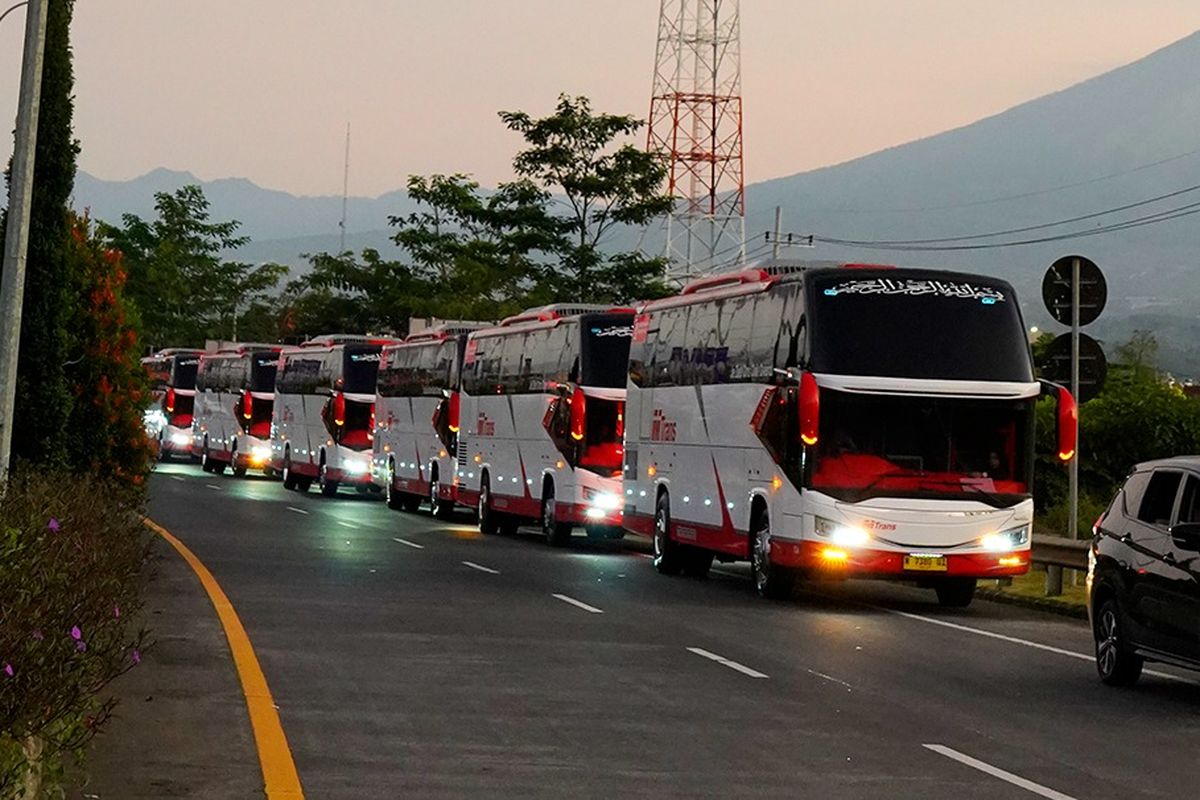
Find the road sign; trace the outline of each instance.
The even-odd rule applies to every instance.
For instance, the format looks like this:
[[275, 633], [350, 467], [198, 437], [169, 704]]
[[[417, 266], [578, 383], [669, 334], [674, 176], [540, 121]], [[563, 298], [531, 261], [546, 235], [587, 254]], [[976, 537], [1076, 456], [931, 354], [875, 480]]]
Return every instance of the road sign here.
[[1054, 262], [1045, 274], [1042, 287], [1043, 300], [1049, 313], [1061, 324], [1072, 325], [1072, 276], [1075, 260], [1079, 261], [1079, 325], [1087, 325], [1094, 321], [1104, 309], [1107, 298], [1107, 285], [1102, 273], [1095, 263], [1083, 256], [1066, 256]]
[[[1091, 337], [1081, 333], [1079, 337], [1079, 376], [1077, 401], [1083, 403], [1095, 397], [1103, 388], [1107, 373], [1107, 363], [1105, 355], [1099, 343]], [[1046, 351], [1038, 366], [1043, 378], [1064, 385], [1071, 385], [1071, 366], [1072, 334], [1066, 333], [1055, 338]]]

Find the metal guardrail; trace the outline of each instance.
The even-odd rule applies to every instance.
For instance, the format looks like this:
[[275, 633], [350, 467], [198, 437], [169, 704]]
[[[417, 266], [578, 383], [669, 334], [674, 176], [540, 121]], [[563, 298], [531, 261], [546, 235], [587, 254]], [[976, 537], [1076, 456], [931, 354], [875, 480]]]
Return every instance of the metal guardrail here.
[[1035, 563], [1086, 571], [1088, 564], [1087, 554], [1091, 547], [1092, 539], [1077, 540], [1064, 537], [1039, 534], [1034, 533], [1033, 537], [1031, 559]]

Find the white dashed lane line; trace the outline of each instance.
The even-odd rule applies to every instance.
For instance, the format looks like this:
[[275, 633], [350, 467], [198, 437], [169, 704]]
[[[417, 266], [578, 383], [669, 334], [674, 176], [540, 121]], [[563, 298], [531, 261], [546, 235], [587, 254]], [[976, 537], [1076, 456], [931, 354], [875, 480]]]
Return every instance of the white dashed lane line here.
[[769, 677], [768, 675], [714, 653], [698, 647], [688, 647], [687, 650], [692, 653], [715, 662], [730, 669], [734, 670], [749, 677], [759, 679], [765, 679]]
[[286, 506], [287, 510], [300, 514], [307, 515], [310, 513], [303, 509], [292, 506]]
[[411, 548], [418, 549], [424, 549], [424, 545], [396, 537], [393, 537], [393, 541]]
[[215, 490], [219, 491], [221, 488], [220, 486], [211, 484], [206, 484], [207, 489]]
[[940, 744], [925, 744], [922, 746], [931, 751], [1021, 788], [1031, 793], [1050, 800], [1075, 800], [1075, 798], [1031, 781]]
[[181, 482], [185, 482], [187, 480], [183, 477], [178, 475], [171, 475], [170, 477], [174, 480]]
[[500, 574], [500, 571], [469, 561], [462, 561], [461, 563], [466, 566], [475, 570], [489, 574], [494, 574], [492, 575]]
[[565, 603], [566, 603], [581, 609], [590, 613], [599, 614], [605, 613], [601, 609], [565, 595], [556, 593], [551, 596]]

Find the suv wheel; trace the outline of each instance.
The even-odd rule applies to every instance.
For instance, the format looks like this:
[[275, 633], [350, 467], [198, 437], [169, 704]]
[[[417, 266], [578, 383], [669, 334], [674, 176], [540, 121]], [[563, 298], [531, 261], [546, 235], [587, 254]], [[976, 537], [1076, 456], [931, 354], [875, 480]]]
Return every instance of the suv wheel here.
[[1139, 679], [1145, 660], [1131, 651], [1121, 629], [1119, 609], [1115, 599], [1109, 598], [1102, 603], [1096, 616], [1094, 635], [1096, 646], [1096, 664], [1099, 675], [1103, 683], [1113, 686], [1131, 686]]

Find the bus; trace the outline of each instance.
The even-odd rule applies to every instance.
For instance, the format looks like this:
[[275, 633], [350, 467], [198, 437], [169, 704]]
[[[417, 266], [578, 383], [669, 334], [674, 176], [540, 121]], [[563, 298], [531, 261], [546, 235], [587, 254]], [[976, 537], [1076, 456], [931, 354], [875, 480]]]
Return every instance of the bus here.
[[389, 508], [416, 511], [423, 501], [428, 501], [432, 515], [447, 519], [454, 510], [453, 480], [458, 428], [460, 370], [468, 333], [486, 327], [485, 323], [447, 322], [429, 330], [408, 336], [402, 343], [384, 347], [381, 353], [375, 403], [376, 421], [373, 448], [373, 471], [377, 483], [382, 483]]
[[352, 486], [362, 491], [374, 490], [371, 471], [376, 383], [381, 347], [400, 340], [353, 335], [328, 335], [314, 338], [297, 347], [283, 350], [279, 356], [272, 424], [272, 468], [281, 474], [285, 488], [307, 491], [315, 480], [324, 496], [333, 497], [342, 485]]
[[1033, 514], [1034, 410], [1038, 397], [1047, 393], [1058, 401], [1060, 459], [1074, 457], [1074, 401], [1065, 389], [1036, 381], [1024, 323], [1012, 287], [1000, 280], [971, 274], [869, 265], [783, 264], [708, 277], [691, 283], [677, 296], [645, 304], [635, 321], [629, 368], [624, 475], [624, 525], [653, 539], [653, 564], [660, 573], [704, 575], [715, 558], [748, 561], [757, 591], [767, 597], [791, 596], [798, 578], [877, 577], [912, 580], [935, 591], [943, 606], [967, 606], [979, 579], [1020, 575], [1028, 572]]
[[621, 537], [621, 487], [625, 386], [634, 310], [607, 306], [559, 305], [533, 309], [505, 320], [500, 325], [469, 334], [464, 355], [455, 487], [456, 501], [476, 510], [481, 532], [513, 531], [525, 521], [539, 523], [547, 543], [558, 546], [568, 542], [575, 525], [583, 525], [591, 537]]
[[191, 456], [191, 429], [193, 417], [196, 374], [203, 350], [180, 348], [166, 348], [140, 360], [148, 372], [151, 390], [151, 403], [144, 414], [145, 428], [151, 439], [157, 442], [159, 458], [164, 461], [173, 456]]
[[281, 348], [277, 345], [261, 344], [237, 344], [201, 357], [197, 374], [194, 417], [192, 427], [192, 451], [199, 453], [202, 469], [220, 475], [229, 467], [236, 477], [244, 477], [250, 469], [269, 471], [271, 464], [271, 428], [277, 364]]

